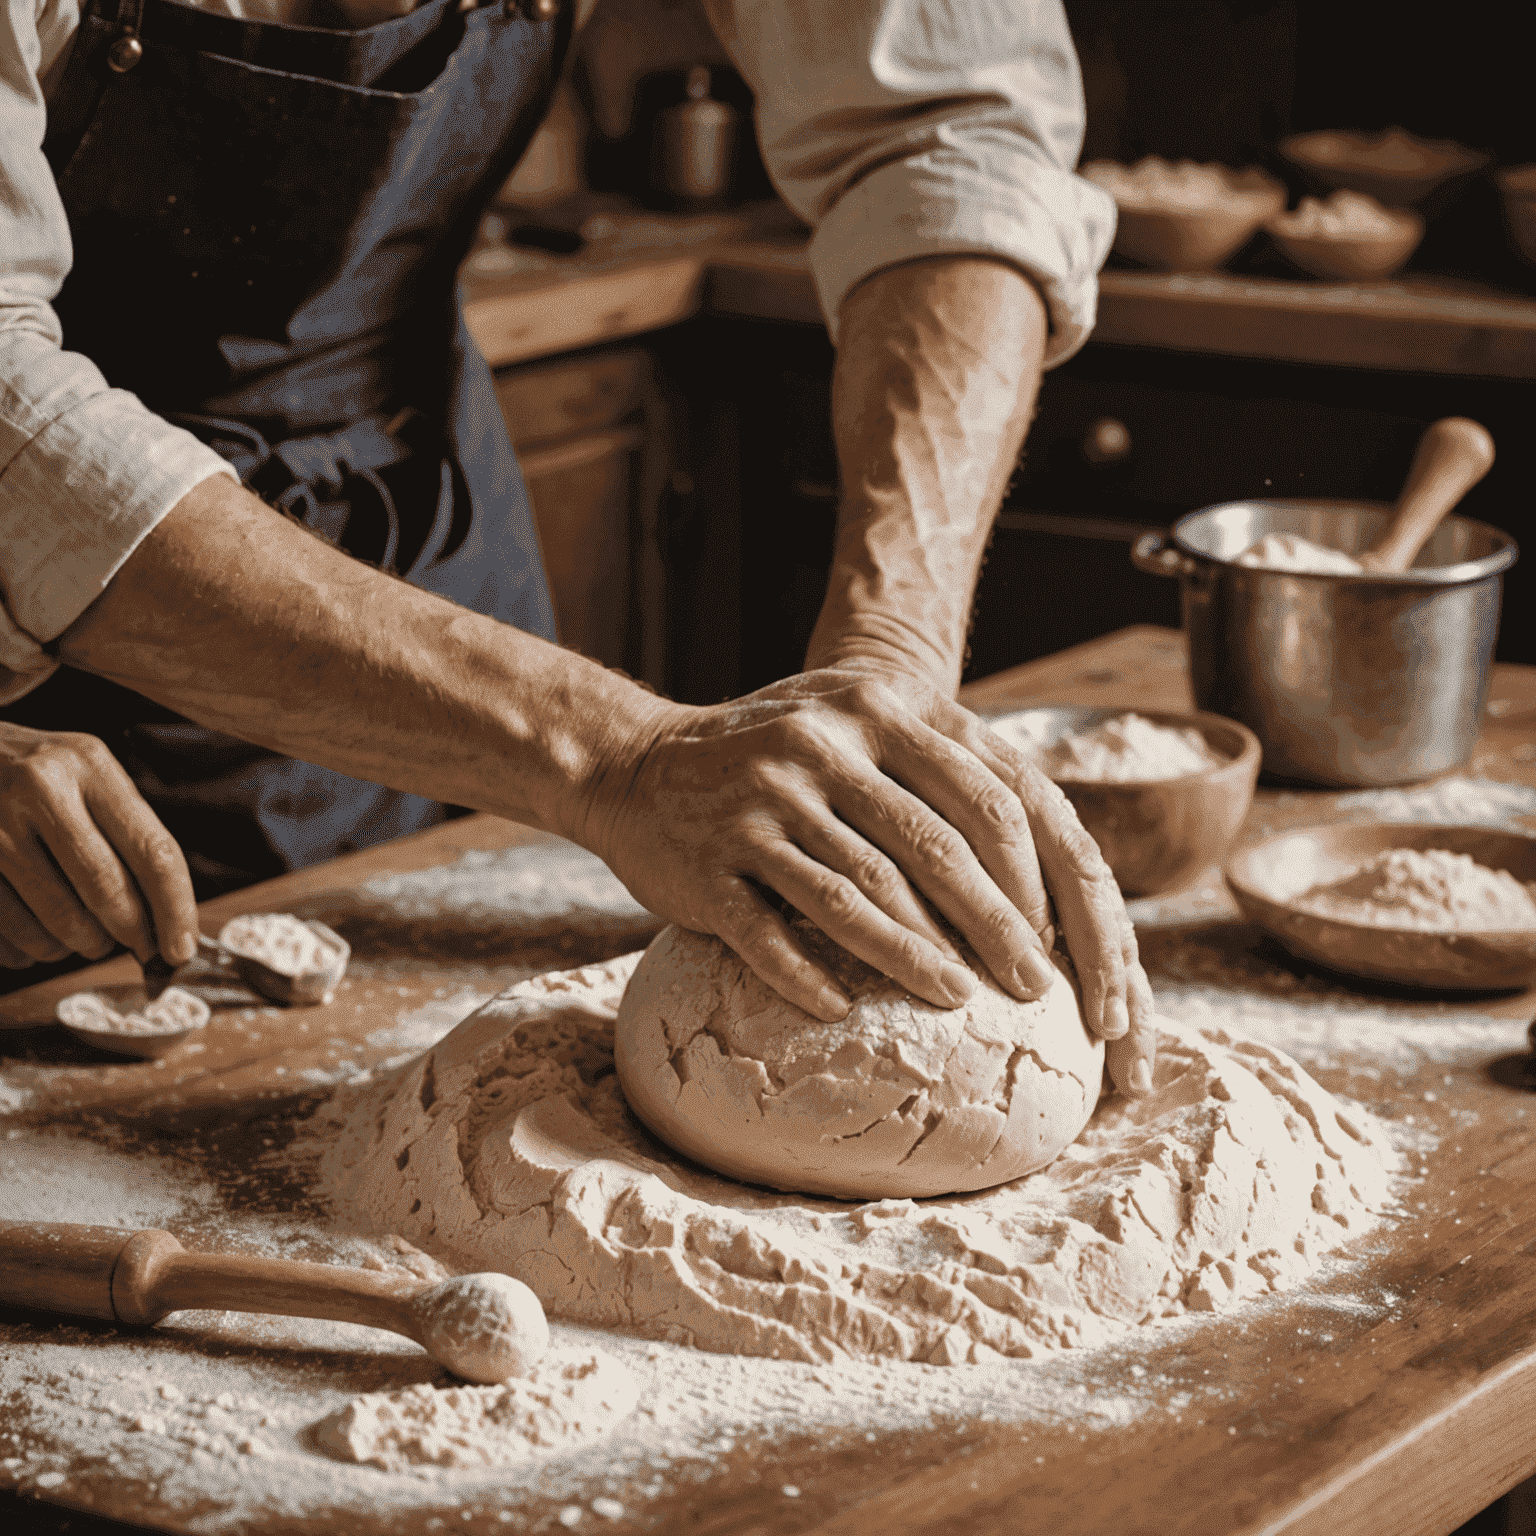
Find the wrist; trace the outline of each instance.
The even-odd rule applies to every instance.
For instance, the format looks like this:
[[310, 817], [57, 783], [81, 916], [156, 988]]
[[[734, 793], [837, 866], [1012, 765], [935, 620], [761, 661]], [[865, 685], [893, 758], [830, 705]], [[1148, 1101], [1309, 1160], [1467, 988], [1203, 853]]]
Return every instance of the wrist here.
[[837, 668], [917, 679], [951, 697], [958, 689], [963, 663], [963, 645], [942, 634], [935, 635], [901, 616], [873, 610], [831, 618], [824, 609], [806, 652], [806, 670]]
[[621, 674], [574, 657], [583, 672], [578, 688], [560, 690], [550, 706], [575, 724], [567, 748], [555, 747], [552, 754], [557, 772], [557, 791], [547, 810], [543, 824], [549, 829], [607, 860], [616, 811], [630, 798], [635, 775], [656, 741], [677, 718], [689, 713], [685, 707], [647, 690]]

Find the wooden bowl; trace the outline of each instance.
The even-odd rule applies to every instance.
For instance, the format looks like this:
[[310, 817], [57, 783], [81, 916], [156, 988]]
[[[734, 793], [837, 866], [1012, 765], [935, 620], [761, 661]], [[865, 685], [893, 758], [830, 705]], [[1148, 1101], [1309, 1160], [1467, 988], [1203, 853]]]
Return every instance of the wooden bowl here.
[[1282, 156], [1327, 185], [1364, 193], [1391, 207], [1416, 204], [1449, 179], [1475, 171], [1487, 163], [1488, 156], [1451, 141], [1425, 140], [1395, 128], [1375, 134], [1346, 130], [1322, 130], [1290, 136], [1277, 145]]
[[1226, 762], [1180, 778], [1144, 781], [1056, 780], [1100, 848], [1125, 896], [1155, 895], [1186, 885], [1224, 857], [1251, 804], [1261, 759], [1259, 739], [1244, 725], [1210, 713], [1157, 711], [1132, 705], [1115, 707], [1050, 706], [990, 711], [984, 719], [1025, 716], [1025, 730], [1045, 748], [1067, 733], [1088, 730], [1117, 715], [1134, 712], [1160, 726], [1195, 729]]
[[[1133, 205], [1117, 201], [1118, 219], [1114, 251], [1147, 267], [1173, 271], [1198, 271], [1219, 267], [1247, 243], [1267, 219], [1285, 207], [1286, 195], [1284, 187], [1257, 167], [1238, 172], [1222, 166], [1213, 166], [1227, 186], [1223, 200], [1198, 209]], [[1093, 165], [1082, 168], [1092, 180]]]
[[1522, 882], [1536, 880], [1536, 837], [1480, 827], [1370, 823], [1315, 827], [1279, 834], [1241, 849], [1226, 863], [1225, 879], [1243, 914], [1295, 956], [1365, 979], [1436, 990], [1503, 990], [1523, 988], [1536, 980], [1536, 932], [1439, 933], [1354, 924], [1298, 909], [1291, 902], [1317, 885], [1337, 880], [1377, 855], [1398, 848], [1465, 853], [1487, 868], [1506, 870]]
[[1378, 280], [1400, 271], [1423, 238], [1425, 221], [1411, 210], [1389, 209], [1397, 228], [1391, 235], [1339, 237], [1288, 233], [1286, 223], [1290, 216], [1281, 212], [1264, 225], [1274, 243], [1296, 267], [1319, 278], [1347, 281]]

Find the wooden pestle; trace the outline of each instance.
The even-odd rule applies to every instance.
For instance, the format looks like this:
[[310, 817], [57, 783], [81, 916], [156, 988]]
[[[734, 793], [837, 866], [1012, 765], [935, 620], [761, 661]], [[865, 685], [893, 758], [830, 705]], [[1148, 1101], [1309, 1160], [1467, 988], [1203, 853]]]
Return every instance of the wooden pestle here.
[[1357, 557], [1366, 573], [1389, 575], [1405, 572], [1440, 522], [1486, 474], [1494, 462], [1494, 445], [1488, 430], [1469, 418], [1453, 417], [1434, 421], [1423, 433], [1387, 529], [1375, 545]]
[[138, 1325], [152, 1324], [173, 1311], [192, 1309], [225, 1310], [308, 1317], [362, 1324], [392, 1331], [422, 1343], [414, 1299], [432, 1288], [429, 1282], [339, 1266], [257, 1256], [188, 1252], [170, 1233], [159, 1230], [138, 1231], [64, 1223], [0, 1222], [0, 1303]]

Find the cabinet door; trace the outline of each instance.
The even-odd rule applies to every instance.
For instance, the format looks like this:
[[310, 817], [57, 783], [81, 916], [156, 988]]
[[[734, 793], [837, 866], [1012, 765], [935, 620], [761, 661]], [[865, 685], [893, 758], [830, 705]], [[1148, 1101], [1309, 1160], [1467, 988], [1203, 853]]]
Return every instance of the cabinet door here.
[[665, 587], [656, 526], [661, 489], [672, 463], [670, 416], [656, 381], [652, 357], [645, 348], [627, 346], [502, 371], [497, 378], [497, 393], [527, 483], [553, 600], [560, 643], [660, 686], [665, 662]]
[[633, 557], [631, 526], [638, 452], [644, 439], [640, 426], [631, 424], [586, 433], [560, 443], [522, 451], [520, 458], [535, 518], [554, 605], [560, 643], [609, 666], [625, 666], [628, 661]]

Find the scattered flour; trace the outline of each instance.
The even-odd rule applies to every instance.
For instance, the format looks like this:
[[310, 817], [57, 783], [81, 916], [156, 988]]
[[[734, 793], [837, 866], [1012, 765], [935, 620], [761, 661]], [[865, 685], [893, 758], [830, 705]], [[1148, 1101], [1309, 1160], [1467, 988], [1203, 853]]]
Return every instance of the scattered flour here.
[[1321, 545], [1291, 533], [1270, 533], [1235, 557], [1234, 563], [1246, 567], [1296, 573], [1348, 575], [1364, 574], [1364, 568], [1358, 560], [1339, 550]]
[[884, 1357], [948, 1365], [1108, 1342], [1138, 1324], [1283, 1288], [1311, 1271], [1320, 1255], [1371, 1224], [1386, 1200], [1392, 1153], [1367, 1114], [1345, 1110], [1283, 1054], [1223, 1032], [1162, 1025], [1156, 1090], [1143, 1102], [1106, 1097], [1081, 1137], [1051, 1166], [1004, 1187], [954, 1199], [844, 1204], [771, 1194], [717, 1178], [672, 1157], [629, 1114], [611, 1069], [613, 1018], [637, 955], [595, 967], [538, 977], [493, 1000], [426, 1056], [346, 1099], [314, 1126], [324, 1187], [338, 1218], [376, 1232], [399, 1232], [462, 1268], [505, 1269], [531, 1285], [553, 1317], [632, 1330], [713, 1350], [806, 1361]]
[[1446, 851], [1399, 848], [1384, 852], [1339, 879], [1310, 889], [1292, 900], [1292, 905], [1320, 916], [1372, 927], [1428, 932], [1512, 932], [1536, 930], [1536, 905], [1530, 889], [1505, 870], [1493, 870], [1476, 863], [1470, 855]]
[[450, 864], [378, 878], [359, 886], [356, 894], [361, 901], [383, 904], [397, 917], [506, 922], [522, 937], [609, 928], [627, 929], [660, 924], [633, 897], [601, 860], [570, 842], [553, 840], [498, 850], [471, 850]]
[[1038, 716], [1028, 711], [987, 720], [989, 728], [1009, 743], [1034, 757], [1044, 772], [1054, 780], [1125, 782], [1162, 781], [1202, 772], [1224, 764], [1229, 760], [1211, 747], [1199, 731], [1191, 728], [1162, 726], [1133, 713], [1115, 716], [1083, 732], [1069, 732], [1047, 746], [1036, 732]]
[[636, 1407], [639, 1392], [631, 1372], [606, 1352], [565, 1350], [551, 1354], [524, 1376], [493, 1386], [439, 1388], [423, 1383], [397, 1391], [358, 1395], [318, 1423], [315, 1442], [332, 1457], [398, 1473], [420, 1465], [451, 1469], [512, 1466], [538, 1456], [569, 1450], [607, 1433]]
[[1333, 802], [1336, 812], [1351, 819], [1450, 825], [1510, 825], [1522, 817], [1536, 815], [1536, 788], [1524, 784], [1455, 775], [1418, 788], [1369, 790], [1342, 795]]

